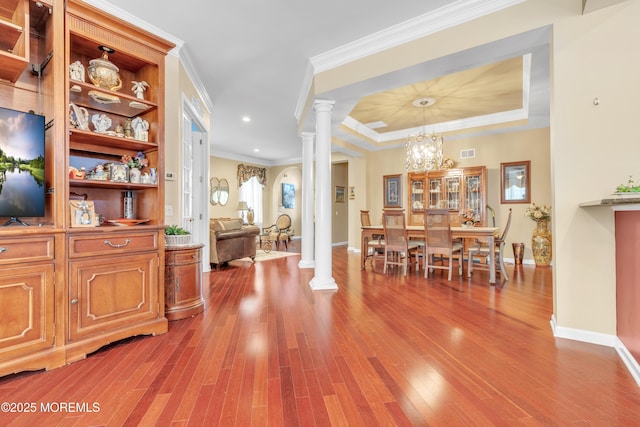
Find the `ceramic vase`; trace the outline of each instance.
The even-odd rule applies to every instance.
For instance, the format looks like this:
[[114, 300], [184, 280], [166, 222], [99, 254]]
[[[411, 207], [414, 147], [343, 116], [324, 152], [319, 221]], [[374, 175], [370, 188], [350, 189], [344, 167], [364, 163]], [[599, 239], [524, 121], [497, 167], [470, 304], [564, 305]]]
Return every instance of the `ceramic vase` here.
[[129, 182], [132, 183], [140, 183], [141, 181], [141, 173], [140, 169], [136, 168], [130, 168], [129, 171]]
[[548, 227], [548, 220], [541, 220], [536, 223], [536, 228], [533, 233], [532, 238], [532, 250], [534, 259], [536, 266], [547, 267], [550, 265], [552, 254], [552, 237]]
[[253, 225], [254, 223], [254, 212], [251, 208], [247, 213], [247, 220], [248, 224]]

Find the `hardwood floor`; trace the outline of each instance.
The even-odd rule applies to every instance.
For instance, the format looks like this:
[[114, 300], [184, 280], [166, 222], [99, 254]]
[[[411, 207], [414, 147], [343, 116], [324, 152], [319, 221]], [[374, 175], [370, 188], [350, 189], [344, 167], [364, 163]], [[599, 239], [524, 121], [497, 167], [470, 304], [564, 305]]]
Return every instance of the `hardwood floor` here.
[[[154, 337], [135, 337], [104, 348], [82, 361], [47, 372], [22, 373], [0, 378], [0, 402], [36, 403], [37, 413], [0, 413], [0, 426], [215, 426], [327, 426], [331, 425], [366, 426], [421, 425], [444, 426], [536, 426], [569, 425], [619, 426], [638, 425], [640, 418], [640, 390], [613, 349], [552, 337], [549, 322], [552, 311], [552, 270], [527, 266], [506, 266], [512, 281], [495, 287], [487, 286], [487, 272], [475, 271], [472, 279], [455, 277], [448, 283], [445, 271], [426, 279], [412, 271], [404, 278], [398, 270], [382, 275], [382, 263], [361, 272], [359, 254], [350, 254], [344, 246], [333, 250], [333, 275], [340, 289], [336, 292], [312, 292], [308, 286], [314, 270], [298, 270], [299, 255], [254, 264], [234, 261], [226, 268], [205, 275], [206, 312], [193, 318], [171, 322], [168, 334]], [[82, 405], [73, 412], [59, 410], [66, 401]]]

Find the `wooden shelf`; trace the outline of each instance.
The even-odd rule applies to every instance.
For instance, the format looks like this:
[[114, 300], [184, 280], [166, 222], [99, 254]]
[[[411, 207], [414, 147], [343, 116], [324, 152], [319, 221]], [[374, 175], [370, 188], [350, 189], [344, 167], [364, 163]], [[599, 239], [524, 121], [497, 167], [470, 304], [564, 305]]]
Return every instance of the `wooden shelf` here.
[[151, 142], [138, 140], [131, 138], [127, 138], [107, 135], [94, 132], [77, 129], [70, 129], [70, 149], [74, 150], [113, 155], [122, 155], [124, 149], [128, 152], [133, 151], [141, 151], [145, 152], [149, 150], [154, 150], [158, 148], [158, 144]]
[[124, 182], [116, 182], [104, 180], [74, 179], [69, 179], [69, 187], [101, 188], [109, 189], [132, 190], [154, 189], [158, 187], [157, 184], [135, 184]]
[[[70, 101], [80, 106], [132, 118], [157, 109], [157, 104], [146, 100], [140, 100], [134, 96], [119, 92], [106, 90], [98, 87], [90, 83], [70, 80], [69, 85], [70, 97]], [[101, 95], [108, 99], [114, 97], [118, 98], [120, 102], [116, 103], [100, 103], [90, 96], [90, 93]], [[146, 108], [135, 108], [130, 105], [146, 105]]]
[[15, 83], [27, 66], [29, 62], [29, 13], [28, 0], [0, 0], [0, 78]]

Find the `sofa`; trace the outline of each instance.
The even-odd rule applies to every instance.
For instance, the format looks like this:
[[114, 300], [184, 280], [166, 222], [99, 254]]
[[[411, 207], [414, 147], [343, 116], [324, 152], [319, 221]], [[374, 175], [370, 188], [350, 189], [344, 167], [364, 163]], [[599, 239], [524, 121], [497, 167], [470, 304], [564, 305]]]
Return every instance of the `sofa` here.
[[243, 225], [241, 218], [214, 218], [210, 220], [210, 263], [212, 267], [216, 268], [223, 264], [233, 260], [249, 257], [253, 260], [256, 255], [256, 236], [260, 234], [260, 229], [254, 225]]

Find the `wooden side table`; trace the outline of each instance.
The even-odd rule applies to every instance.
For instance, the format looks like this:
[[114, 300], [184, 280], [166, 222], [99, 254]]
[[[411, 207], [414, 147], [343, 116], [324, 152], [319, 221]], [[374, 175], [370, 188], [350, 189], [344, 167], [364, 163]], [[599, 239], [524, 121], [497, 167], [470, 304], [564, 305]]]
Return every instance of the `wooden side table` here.
[[191, 245], [165, 246], [165, 315], [168, 320], [177, 320], [197, 315], [204, 311], [205, 303], [202, 293], [202, 282], [201, 249], [205, 244], [189, 244]]

